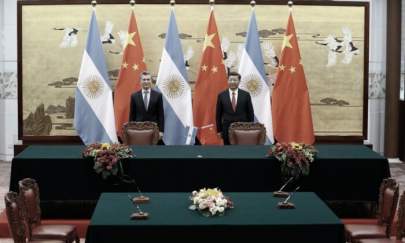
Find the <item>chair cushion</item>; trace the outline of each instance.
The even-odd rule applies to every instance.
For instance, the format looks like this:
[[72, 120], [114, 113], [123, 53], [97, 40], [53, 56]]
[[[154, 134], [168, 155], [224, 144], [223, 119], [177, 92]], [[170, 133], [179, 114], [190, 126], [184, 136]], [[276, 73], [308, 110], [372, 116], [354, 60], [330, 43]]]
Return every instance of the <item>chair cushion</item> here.
[[24, 204], [26, 212], [28, 221], [34, 224], [38, 224], [40, 221], [40, 216], [41, 212], [40, 211], [38, 198], [33, 188], [31, 188], [21, 192], [23, 196], [24, 200]]
[[361, 243], [398, 243], [402, 242], [402, 241], [394, 239], [383, 238], [381, 239], [368, 239], [360, 240]]
[[13, 192], [8, 192], [5, 196], [5, 202], [7, 219], [12, 238], [16, 242], [25, 242], [26, 238], [26, 232], [25, 228], [23, 215], [21, 202], [17, 193]]
[[379, 219], [373, 218], [344, 218], [340, 220], [342, 221], [342, 223], [346, 225], [351, 224], [377, 224], [378, 220]]
[[385, 233], [386, 227], [384, 226], [376, 225], [356, 224], [347, 224], [349, 225], [345, 225], [346, 231], [350, 236], [353, 239], [375, 238], [385, 238], [386, 236], [386, 231]]
[[38, 239], [36, 240], [32, 240], [27, 243], [65, 243], [67, 242], [63, 240], [59, 240], [45, 239]]
[[157, 123], [149, 121], [141, 122], [130, 121], [130, 122], [124, 124], [123, 127], [124, 135], [123, 139], [125, 144], [130, 145], [154, 145], [158, 143], [159, 137], [159, 128], [157, 124]]
[[39, 239], [65, 239], [66, 237], [70, 237], [73, 235], [71, 234], [76, 234], [76, 230], [75, 226], [71, 225], [40, 225], [36, 227], [35, 227], [32, 232], [32, 240]]
[[127, 133], [128, 137], [126, 138], [128, 139], [127, 143], [133, 145], [149, 145], [153, 144], [154, 134], [155, 133], [154, 130], [150, 129], [151, 130], [128, 130]]
[[261, 145], [265, 144], [266, 138], [266, 130], [263, 124], [259, 123], [247, 122], [232, 122], [228, 130], [230, 144], [249, 145]]
[[236, 144], [243, 145], [255, 145], [260, 144], [260, 140], [261, 132], [260, 130], [235, 130], [234, 132], [236, 143]]
[[383, 222], [388, 222], [392, 216], [393, 214], [393, 210], [395, 211], [396, 202], [394, 205], [395, 194], [395, 190], [390, 189], [392, 188], [387, 188], [384, 192], [383, 200], [382, 211], [381, 215]]

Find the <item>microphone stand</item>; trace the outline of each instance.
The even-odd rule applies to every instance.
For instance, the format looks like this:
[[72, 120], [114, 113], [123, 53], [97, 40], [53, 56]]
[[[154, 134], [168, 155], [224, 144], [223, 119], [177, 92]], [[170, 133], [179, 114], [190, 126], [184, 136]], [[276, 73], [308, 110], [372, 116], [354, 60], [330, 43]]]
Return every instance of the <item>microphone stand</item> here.
[[299, 190], [300, 186], [299, 186], [297, 187], [296, 187], [294, 191], [290, 193], [288, 197], [283, 201], [278, 203], [278, 208], [283, 209], [294, 209], [295, 207], [296, 206], [292, 203], [288, 201], [291, 199], [291, 198], [294, 192], [297, 192], [295, 191]]
[[138, 204], [147, 203], [150, 201], [150, 198], [146, 196], [143, 195], [139, 187], [137, 182], [136, 182], [135, 178], [132, 178], [128, 175], [124, 174], [121, 162], [120, 165], [120, 169], [122, 173], [121, 180], [126, 183], [135, 185], [137, 192], [139, 195], [140, 196], [136, 196], [131, 199], [133, 202]]
[[137, 212], [132, 213], [130, 216], [131, 219], [147, 219], [149, 215], [149, 213], [142, 211], [142, 210], [139, 206], [139, 205], [135, 203], [132, 196], [128, 195], [127, 195], [132, 204], [136, 207], [137, 211]]
[[294, 179], [294, 177], [290, 177], [285, 184], [284, 183], [278, 191], [274, 191], [273, 193], [273, 197], [285, 198], [289, 196], [289, 193], [282, 190]]

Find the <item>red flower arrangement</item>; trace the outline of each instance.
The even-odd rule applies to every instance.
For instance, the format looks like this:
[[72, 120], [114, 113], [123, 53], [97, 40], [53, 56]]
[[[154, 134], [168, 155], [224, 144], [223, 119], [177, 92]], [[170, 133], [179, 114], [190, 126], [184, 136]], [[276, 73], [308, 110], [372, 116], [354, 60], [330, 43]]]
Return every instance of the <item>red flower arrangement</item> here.
[[277, 143], [270, 148], [269, 152], [269, 156], [273, 156], [278, 159], [281, 163], [281, 172], [283, 176], [288, 177], [292, 177], [297, 178], [303, 175], [308, 175], [310, 171], [310, 165], [314, 160], [317, 152], [314, 147], [314, 146], [301, 143], [290, 142], [292, 143]]
[[112, 145], [106, 143], [102, 144], [97, 143], [95, 144], [91, 144], [87, 146], [83, 152], [83, 157], [88, 158], [94, 158], [94, 169], [96, 173], [101, 174], [102, 178], [106, 179], [111, 176], [115, 176], [121, 171], [122, 173], [122, 166], [120, 162], [121, 159], [134, 157], [134, 155], [131, 148], [126, 145], [116, 144], [110, 144]]

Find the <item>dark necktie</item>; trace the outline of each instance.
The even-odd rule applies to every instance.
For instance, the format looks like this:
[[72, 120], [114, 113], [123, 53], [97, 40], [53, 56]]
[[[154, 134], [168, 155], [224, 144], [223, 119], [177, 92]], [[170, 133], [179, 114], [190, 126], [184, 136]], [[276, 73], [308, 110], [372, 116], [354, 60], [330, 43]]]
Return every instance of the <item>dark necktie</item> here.
[[233, 111], [236, 112], [236, 95], [234, 91], [232, 93], [232, 100], [231, 100]]
[[149, 91], [147, 90], [145, 92], [144, 90], [144, 95], [143, 102], [144, 100], [145, 109], [148, 110], [148, 95]]

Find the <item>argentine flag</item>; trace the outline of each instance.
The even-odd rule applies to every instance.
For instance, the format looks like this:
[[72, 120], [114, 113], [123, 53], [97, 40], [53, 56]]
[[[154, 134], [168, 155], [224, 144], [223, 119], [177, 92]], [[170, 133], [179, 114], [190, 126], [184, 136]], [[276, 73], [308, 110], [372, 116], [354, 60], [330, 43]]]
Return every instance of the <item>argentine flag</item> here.
[[165, 126], [163, 140], [166, 145], [192, 145], [195, 141], [196, 130], [193, 125], [192, 99], [191, 94], [191, 89], [187, 81], [187, 76], [181, 44], [179, 38], [174, 11], [172, 8], [170, 15], [168, 30], [167, 29], [165, 44], [162, 55], [157, 80], [157, 87], [162, 93], [163, 97], [165, 122], [164, 127]]
[[241, 76], [240, 88], [248, 91], [251, 95], [255, 118], [256, 122], [264, 124], [266, 131], [266, 144], [274, 143], [272, 124], [272, 118], [270, 98], [270, 91], [264, 69], [264, 65], [258, 33], [255, 12], [253, 7], [250, 19], [247, 34], [246, 42], [243, 50], [239, 67], [239, 72]]
[[77, 132], [86, 145], [93, 143], [118, 143], [116, 132], [113, 105], [112, 92], [110, 82], [108, 78], [106, 65], [96, 18], [95, 10], [93, 10], [90, 22], [89, 30], [86, 47], [84, 51], [75, 96], [75, 108], [74, 125]]

